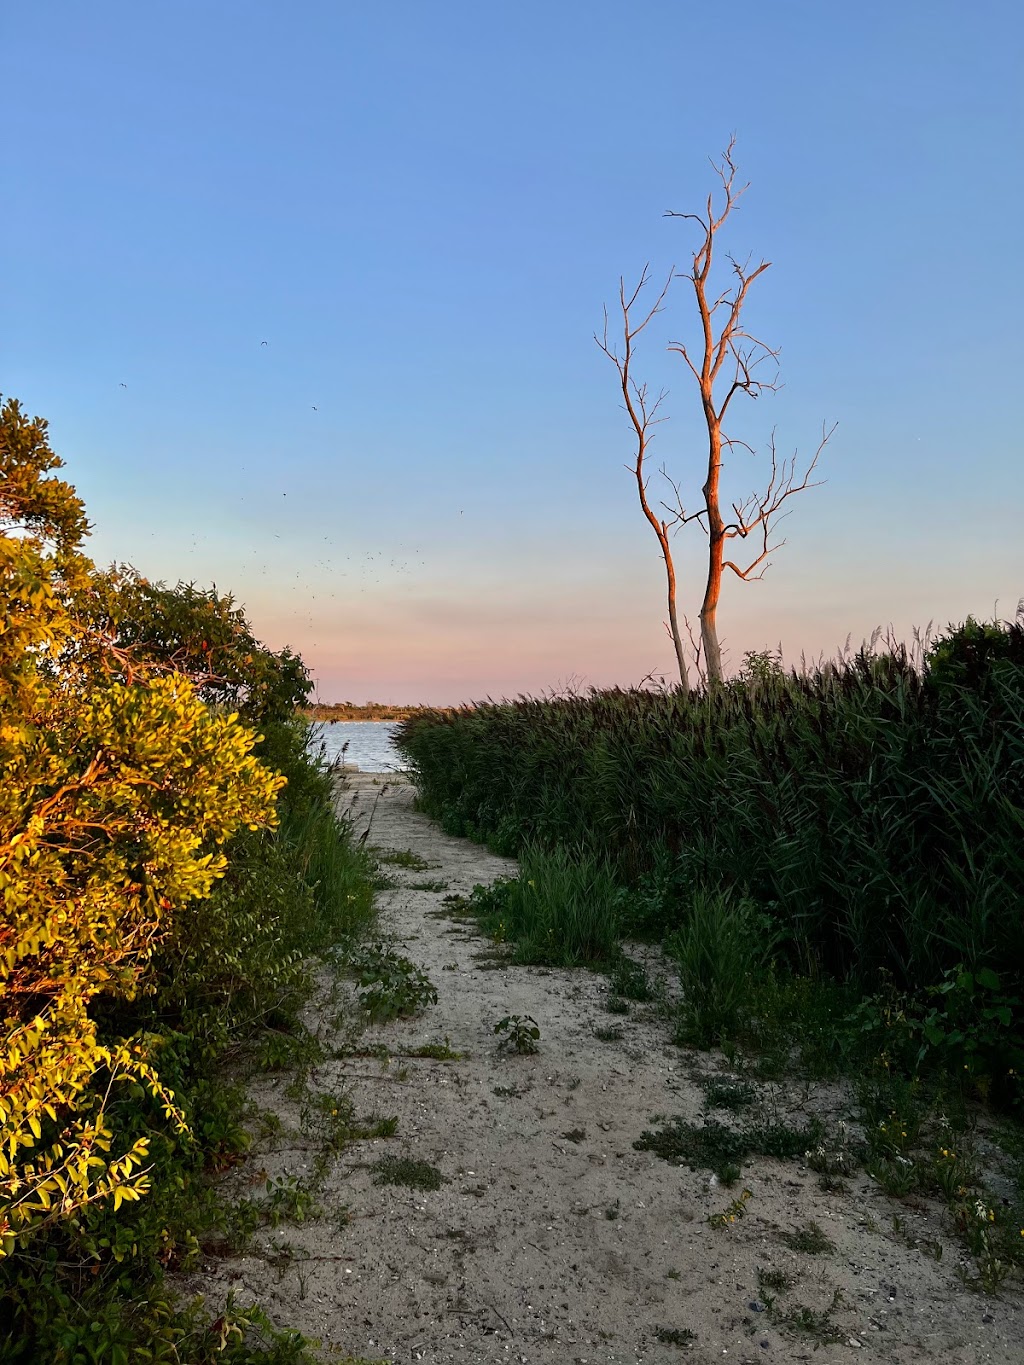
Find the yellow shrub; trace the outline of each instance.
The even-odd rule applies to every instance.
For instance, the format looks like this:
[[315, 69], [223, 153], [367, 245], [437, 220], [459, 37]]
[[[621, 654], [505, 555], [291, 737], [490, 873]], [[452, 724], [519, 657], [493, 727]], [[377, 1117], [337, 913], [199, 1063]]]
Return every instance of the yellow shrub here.
[[275, 795], [283, 783], [250, 753], [256, 737], [232, 716], [205, 706], [186, 677], [128, 667], [113, 651], [105, 669], [95, 669], [97, 642], [86, 638], [88, 614], [77, 609], [95, 571], [79, 549], [87, 522], [70, 485], [43, 475], [61, 463], [47, 445], [45, 422], [27, 420], [12, 401], [0, 411], [0, 899], [0, 1256], [11, 1253], [19, 1236], [98, 1199], [137, 1199], [145, 1190], [146, 1143], [113, 1154], [103, 1111], [110, 1086], [126, 1078], [148, 1086], [172, 1123], [182, 1123], [173, 1101], [146, 1060], [143, 1038], [112, 1046], [100, 1043], [88, 1005], [101, 992], [130, 998], [177, 905], [206, 896], [225, 866], [221, 846], [237, 828], [273, 824]]

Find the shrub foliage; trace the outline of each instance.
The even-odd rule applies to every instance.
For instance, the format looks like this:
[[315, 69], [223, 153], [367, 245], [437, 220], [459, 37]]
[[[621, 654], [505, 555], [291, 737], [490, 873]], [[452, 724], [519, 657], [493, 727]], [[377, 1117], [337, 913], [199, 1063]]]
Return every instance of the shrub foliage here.
[[219, 1336], [194, 1312], [180, 1312], [157, 1286], [165, 1267], [187, 1263], [224, 1215], [207, 1181], [208, 1169], [244, 1143], [241, 1091], [216, 1077], [227, 1050], [293, 1031], [310, 982], [305, 959], [358, 928], [371, 912], [370, 868], [334, 815], [332, 781], [307, 755], [307, 730], [294, 715], [311, 687], [301, 659], [262, 647], [232, 598], [186, 585], [151, 584], [127, 567], [100, 573], [84, 553], [86, 514], [48, 441], [47, 426], [8, 399], [0, 416], [0, 896], [0, 1360], [71, 1360], [256, 1359], [258, 1337], [274, 1358], [299, 1360], [302, 1342], [276, 1333], [260, 1314], [222, 1318]]

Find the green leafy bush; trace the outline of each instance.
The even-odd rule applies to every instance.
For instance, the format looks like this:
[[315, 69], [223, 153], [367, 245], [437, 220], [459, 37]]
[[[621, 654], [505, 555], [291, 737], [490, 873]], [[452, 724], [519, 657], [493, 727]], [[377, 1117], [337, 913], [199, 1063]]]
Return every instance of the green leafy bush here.
[[304, 1039], [297, 1011], [310, 990], [309, 955], [359, 931], [371, 914], [370, 864], [334, 813], [333, 779], [306, 751], [308, 731], [292, 717], [310, 682], [300, 659], [263, 649], [230, 599], [186, 585], [153, 587], [129, 570], [99, 575], [80, 549], [88, 522], [72, 487], [49, 473], [62, 464], [48, 445], [46, 425], [9, 401], [0, 411], [0, 762], [0, 886], [6, 911], [0, 924], [0, 1304], [0, 1362], [234, 1361], [300, 1362], [312, 1359], [299, 1334], [276, 1331], [259, 1311], [227, 1308], [215, 1324], [197, 1308], [173, 1304], [162, 1284], [164, 1272], [245, 1234], [245, 1218], [223, 1205], [210, 1177], [246, 1147], [244, 1088], [223, 1080], [222, 1061], [259, 1047], [260, 1037]]

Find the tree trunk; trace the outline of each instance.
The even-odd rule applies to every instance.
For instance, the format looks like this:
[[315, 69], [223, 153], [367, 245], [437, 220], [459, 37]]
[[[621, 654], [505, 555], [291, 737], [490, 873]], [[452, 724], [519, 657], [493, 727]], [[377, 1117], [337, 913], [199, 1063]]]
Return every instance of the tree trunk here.
[[684, 690], [689, 693], [688, 670], [678, 623], [676, 603], [676, 588], [674, 567], [670, 554], [666, 559], [666, 567], [668, 579], [668, 601], [670, 630], [674, 646], [681, 685]]
[[719, 485], [721, 465], [721, 428], [708, 393], [704, 404], [709, 436], [708, 476], [703, 491], [708, 520], [709, 548], [709, 561], [708, 576], [700, 616], [702, 644], [707, 682], [713, 685], [722, 682], [721, 654], [717, 629], [717, 610], [721, 592], [725, 538], [724, 527], [719, 508]]

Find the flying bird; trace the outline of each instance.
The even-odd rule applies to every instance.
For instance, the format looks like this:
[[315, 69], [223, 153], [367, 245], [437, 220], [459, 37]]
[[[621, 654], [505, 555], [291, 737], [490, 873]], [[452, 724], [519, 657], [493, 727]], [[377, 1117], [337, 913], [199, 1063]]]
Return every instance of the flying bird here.
[[268, 344], [266, 340], [262, 340], [264, 341], [261, 341], [261, 346], [267, 346], [267, 344]]
[[318, 409], [316, 405], [311, 405], [313, 411], [318, 411]]
[[119, 386], [122, 387], [127, 388], [127, 384], [122, 381]]

